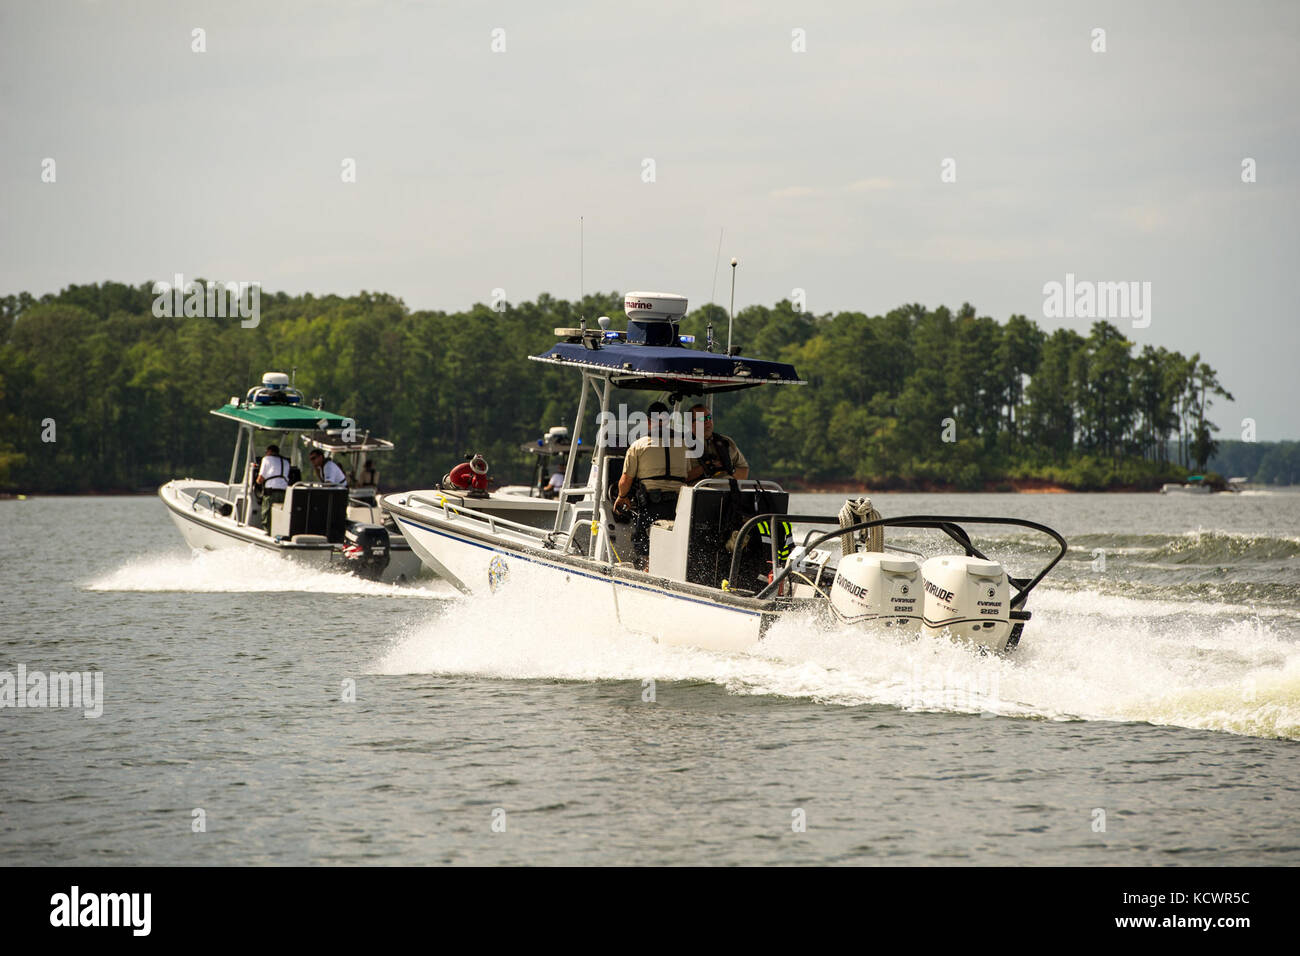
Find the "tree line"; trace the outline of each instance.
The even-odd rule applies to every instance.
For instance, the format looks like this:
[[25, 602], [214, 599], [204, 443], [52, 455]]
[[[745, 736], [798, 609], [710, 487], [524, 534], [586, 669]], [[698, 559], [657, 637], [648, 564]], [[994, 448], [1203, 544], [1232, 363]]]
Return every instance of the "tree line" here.
[[1224, 440], [1206, 467], [1224, 477], [1243, 476], [1255, 484], [1291, 485], [1300, 482], [1300, 441], [1265, 442]]
[[[487, 455], [498, 481], [528, 477], [529, 466], [517, 447], [555, 424], [571, 424], [578, 384], [572, 372], [526, 361], [555, 342], [553, 328], [608, 314], [622, 328], [620, 294], [593, 294], [576, 303], [541, 294], [536, 301], [506, 304], [501, 312], [480, 303], [463, 312], [413, 311], [392, 295], [366, 292], [347, 297], [262, 293], [257, 327], [244, 327], [238, 318], [155, 317], [153, 286], [104, 282], [36, 297], [26, 293], [0, 298], [0, 487], [28, 491], [142, 489], [178, 476], [219, 477], [227, 473], [234, 426], [207, 412], [244, 391], [266, 370], [295, 371], [297, 388], [397, 445], [381, 466], [388, 488], [432, 483], [471, 451]], [[1086, 336], [1064, 328], [1049, 334], [1022, 314], [1000, 323], [965, 305], [955, 311], [912, 304], [875, 317], [851, 311], [817, 316], [786, 302], [746, 308], [735, 317], [736, 340], [750, 356], [792, 362], [810, 386], [762, 388], [717, 397], [717, 428], [737, 440], [758, 475], [815, 482], [861, 481], [872, 487], [983, 487], [1033, 478], [1080, 489], [1152, 485], [1204, 468], [1217, 449], [1210, 411], [1217, 400], [1231, 398], [1208, 362], [1159, 347], [1136, 349], [1113, 324], [1097, 321]], [[725, 338], [727, 312], [712, 303], [692, 311], [681, 324], [702, 345], [709, 323]]]

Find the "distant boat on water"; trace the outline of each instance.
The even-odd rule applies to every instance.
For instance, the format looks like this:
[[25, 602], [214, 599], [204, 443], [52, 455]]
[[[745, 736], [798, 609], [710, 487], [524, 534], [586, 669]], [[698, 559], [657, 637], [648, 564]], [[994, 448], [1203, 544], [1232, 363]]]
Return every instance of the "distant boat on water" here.
[[1214, 490], [1210, 484], [1203, 475], [1189, 475], [1187, 483], [1167, 483], [1161, 486], [1161, 494], [1209, 494]]

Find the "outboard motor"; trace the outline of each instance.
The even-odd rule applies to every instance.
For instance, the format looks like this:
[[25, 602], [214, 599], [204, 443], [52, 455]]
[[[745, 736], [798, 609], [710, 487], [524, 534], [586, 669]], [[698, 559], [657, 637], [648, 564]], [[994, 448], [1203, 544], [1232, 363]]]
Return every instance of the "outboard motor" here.
[[1009, 580], [1000, 563], [969, 556], [943, 556], [928, 559], [921, 568], [925, 591], [924, 614], [924, 632], [936, 636], [948, 632], [953, 638], [970, 642], [997, 653], [1005, 651], [1011, 632]]
[[842, 557], [831, 590], [831, 607], [837, 619], [846, 624], [869, 622], [875, 625], [894, 628], [909, 636], [919, 633], [921, 625], [921, 603], [922, 587], [921, 572], [915, 560], [873, 552], [860, 552]]
[[342, 552], [349, 570], [362, 577], [373, 580], [378, 579], [389, 564], [390, 556], [390, 537], [387, 529], [380, 525], [353, 522], [349, 524], [345, 531]]

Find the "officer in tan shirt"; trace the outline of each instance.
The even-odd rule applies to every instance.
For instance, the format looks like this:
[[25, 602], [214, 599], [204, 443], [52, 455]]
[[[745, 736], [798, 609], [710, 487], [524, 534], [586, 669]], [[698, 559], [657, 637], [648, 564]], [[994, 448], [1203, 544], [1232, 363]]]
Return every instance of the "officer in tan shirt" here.
[[654, 520], [675, 517], [678, 491], [686, 481], [688, 470], [685, 445], [682, 436], [673, 436], [667, 422], [668, 407], [656, 401], [648, 408], [649, 434], [632, 443], [625, 453], [623, 472], [619, 480], [615, 512], [622, 512], [631, 507], [633, 515], [633, 544], [639, 563], [643, 563], [649, 552], [649, 529]]

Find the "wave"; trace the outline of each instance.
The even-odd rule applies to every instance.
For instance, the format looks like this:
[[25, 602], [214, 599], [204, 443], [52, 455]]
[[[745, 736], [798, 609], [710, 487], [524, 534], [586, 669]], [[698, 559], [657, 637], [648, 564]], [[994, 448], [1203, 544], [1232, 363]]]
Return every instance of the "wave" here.
[[731, 655], [659, 643], [623, 630], [611, 621], [578, 616], [538, 630], [535, 608], [555, 601], [554, 594], [515, 594], [451, 601], [433, 620], [408, 627], [374, 666], [378, 674], [453, 674], [508, 679], [635, 681], [629, 692], [642, 696], [649, 681], [708, 681], [737, 694], [806, 699], [837, 706], [886, 706], [911, 711], [934, 711], [1027, 719], [1143, 722], [1300, 740], [1300, 646], [1259, 618], [1190, 613], [1176, 602], [1144, 602], [1100, 593], [1036, 592], [1035, 616], [1018, 650], [1009, 657], [982, 656], [969, 647], [936, 637], [903, 640], [853, 628], [826, 628], [794, 615], [777, 622], [754, 652]]
[[139, 558], [83, 584], [85, 590], [104, 591], [230, 593], [257, 592], [294, 592], [444, 600], [456, 593], [442, 581], [432, 581], [411, 585], [385, 584], [360, 578], [347, 572], [311, 568], [280, 556], [248, 548], [238, 548]]

